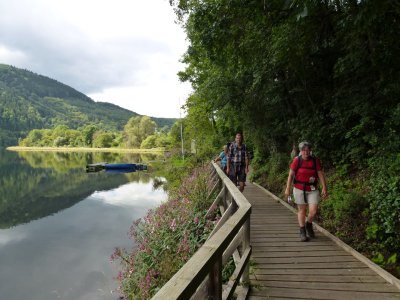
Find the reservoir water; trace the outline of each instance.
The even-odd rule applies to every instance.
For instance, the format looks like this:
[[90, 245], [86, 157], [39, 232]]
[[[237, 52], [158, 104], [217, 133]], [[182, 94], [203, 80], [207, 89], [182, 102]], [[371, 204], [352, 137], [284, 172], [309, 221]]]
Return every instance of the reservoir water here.
[[85, 168], [87, 163], [108, 162], [146, 162], [156, 159], [152, 155], [94, 153], [11, 152], [0, 149], [0, 299], [15, 300], [27, 299], [32, 300], [63, 299], [77, 300], [104, 299], [119, 299], [116, 277], [118, 270], [118, 265], [109, 261], [115, 247], [123, 247], [129, 249], [134, 246], [127, 233], [133, 221], [145, 215], [148, 209], [156, 207], [168, 197], [162, 189], [155, 189], [157, 178], [149, 171], [129, 173], [110, 173], [104, 172], [86, 173]]

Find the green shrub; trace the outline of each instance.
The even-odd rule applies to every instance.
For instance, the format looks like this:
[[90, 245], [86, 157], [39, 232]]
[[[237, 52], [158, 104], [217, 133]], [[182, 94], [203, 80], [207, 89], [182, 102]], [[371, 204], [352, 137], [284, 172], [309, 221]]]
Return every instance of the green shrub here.
[[397, 274], [400, 275], [400, 264], [399, 259], [393, 259], [393, 255], [400, 252], [400, 160], [400, 154], [393, 154], [385, 157], [381, 156], [370, 160], [371, 178], [369, 183], [371, 190], [368, 196], [370, 203], [370, 214], [371, 216], [369, 225], [367, 229], [367, 236], [370, 241], [374, 243], [375, 257], [375, 261], [383, 266], [393, 265], [392, 269], [397, 269]]
[[288, 174], [289, 166], [289, 159], [288, 155], [281, 153], [276, 152], [272, 152], [268, 158], [261, 157], [260, 153], [256, 151], [252, 162], [253, 172], [251, 179], [256, 182], [265, 187], [272, 192], [280, 194], [286, 186], [286, 182]]
[[321, 225], [334, 234], [359, 250], [364, 249], [367, 245], [365, 239], [365, 230], [368, 223], [367, 216], [367, 211], [369, 204], [362, 191], [363, 184], [355, 179], [342, 179], [350, 177], [348, 175], [344, 177], [340, 171], [335, 174], [327, 174], [329, 198], [321, 202], [320, 210]]

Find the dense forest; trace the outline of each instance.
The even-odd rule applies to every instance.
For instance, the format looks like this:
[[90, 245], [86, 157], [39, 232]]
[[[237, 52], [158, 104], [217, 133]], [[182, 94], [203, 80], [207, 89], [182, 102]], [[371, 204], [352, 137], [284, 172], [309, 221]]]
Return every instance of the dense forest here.
[[395, 274], [400, 275], [400, 191], [400, 42], [398, 35], [400, 28], [400, 7], [398, 2], [389, 0], [376, 1], [302, 0], [285, 1], [243, 0], [218, 0], [212, 1], [170, 0], [178, 20], [186, 32], [189, 46], [182, 59], [188, 66], [179, 73], [181, 81], [190, 81], [195, 91], [186, 102], [185, 141], [196, 139], [199, 154], [205, 157], [213, 157], [222, 145], [233, 140], [236, 131], [242, 131], [249, 148], [254, 149], [253, 178], [279, 195], [283, 192], [290, 162], [290, 153], [302, 139], [313, 142], [315, 154], [321, 158], [328, 178], [329, 198], [321, 204], [320, 221], [323, 226]]
[[[88, 125], [93, 124], [103, 131], [116, 131], [121, 130], [131, 117], [138, 116], [138, 114], [110, 103], [96, 102], [85, 95], [68, 86], [50, 78], [8, 65], [0, 64], [0, 145], [16, 145], [19, 138], [24, 138], [31, 129], [52, 129], [59, 125], [66, 126], [71, 129], [81, 129]], [[151, 118], [159, 128], [166, 126], [171, 127], [176, 120], [165, 118]]]

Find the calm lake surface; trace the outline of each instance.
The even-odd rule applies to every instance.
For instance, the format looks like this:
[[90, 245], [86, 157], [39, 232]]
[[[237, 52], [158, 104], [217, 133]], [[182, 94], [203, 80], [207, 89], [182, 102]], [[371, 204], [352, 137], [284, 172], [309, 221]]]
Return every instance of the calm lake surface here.
[[152, 155], [92, 153], [10, 152], [0, 148], [0, 299], [15, 300], [36, 300], [59, 299], [83, 300], [98, 299], [118, 299], [119, 295], [117, 291], [118, 282], [114, 279], [118, 271], [117, 262], [111, 263], [109, 259], [115, 247], [133, 248], [133, 244], [127, 233], [133, 221], [145, 215], [148, 209], [157, 206], [168, 197], [163, 190], [153, 188], [154, 176], [151, 172], [117, 173], [100, 172], [96, 173], [86, 173], [85, 168], [87, 163], [108, 162], [145, 162], [157, 159]]

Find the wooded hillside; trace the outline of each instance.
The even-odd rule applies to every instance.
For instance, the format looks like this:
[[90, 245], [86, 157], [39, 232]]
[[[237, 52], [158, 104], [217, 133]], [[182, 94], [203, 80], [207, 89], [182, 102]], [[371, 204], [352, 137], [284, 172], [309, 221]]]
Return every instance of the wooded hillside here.
[[[65, 125], [71, 128], [76, 129], [92, 123], [105, 130], [121, 130], [130, 118], [139, 114], [109, 103], [96, 102], [85, 95], [66, 85], [50, 78], [8, 65], [0, 64], [0, 145], [14, 145], [18, 144], [18, 138], [25, 137], [31, 129], [53, 128], [57, 125]], [[159, 127], [171, 126], [176, 119], [153, 118]]]

